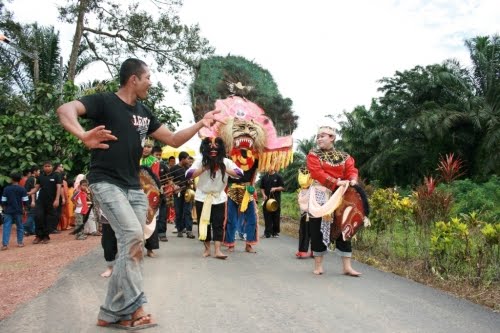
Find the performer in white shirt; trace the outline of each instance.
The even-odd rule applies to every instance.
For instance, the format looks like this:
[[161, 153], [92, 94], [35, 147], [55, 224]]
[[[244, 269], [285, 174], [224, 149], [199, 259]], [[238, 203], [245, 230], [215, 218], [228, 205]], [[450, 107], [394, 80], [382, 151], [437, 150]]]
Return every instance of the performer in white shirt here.
[[219, 259], [226, 259], [227, 257], [221, 250], [221, 246], [223, 239], [223, 230], [226, 219], [226, 207], [227, 196], [224, 190], [227, 185], [228, 177], [238, 178], [243, 175], [243, 171], [231, 160], [225, 157], [225, 147], [221, 137], [203, 138], [200, 148], [202, 156], [202, 160], [196, 160], [193, 164], [186, 172], [186, 179], [193, 179], [198, 177], [198, 180], [195, 195], [195, 202], [197, 214], [199, 218], [199, 239], [204, 242], [205, 250], [202, 257], [207, 257], [211, 255], [211, 250], [210, 246], [212, 239], [215, 244], [215, 257]]

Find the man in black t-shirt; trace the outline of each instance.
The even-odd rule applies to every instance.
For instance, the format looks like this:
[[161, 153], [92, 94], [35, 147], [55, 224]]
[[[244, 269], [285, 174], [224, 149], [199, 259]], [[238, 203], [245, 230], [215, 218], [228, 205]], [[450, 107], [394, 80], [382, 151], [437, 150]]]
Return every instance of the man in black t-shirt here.
[[[273, 237], [279, 237], [280, 227], [280, 215], [281, 193], [284, 189], [284, 182], [282, 176], [274, 170], [271, 170], [261, 178], [260, 183], [260, 187], [263, 200], [263, 214], [265, 222], [265, 228], [264, 237], [268, 238]], [[278, 208], [274, 211], [269, 211], [266, 207], [267, 201], [270, 199], [275, 199], [278, 204]]]
[[185, 194], [189, 184], [186, 179], [185, 174], [189, 166], [189, 154], [184, 151], [180, 152], [178, 157], [179, 163], [170, 168], [169, 178], [173, 179], [175, 192], [174, 190], [175, 223], [178, 237], [183, 237], [184, 229], [188, 238], [192, 239], [196, 238], [192, 232], [192, 228], [193, 222], [191, 213], [192, 207], [192, 202], [186, 202], [185, 198]]
[[[147, 302], [143, 289], [142, 269], [143, 253], [143, 227], [146, 221], [148, 201], [141, 187], [139, 179], [140, 161], [146, 136], [150, 136], [159, 141], [174, 147], [178, 147], [187, 141], [205, 126], [210, 127], [217, 121], [216, 116], [220, 111], [214, 110], [206, 113], [201, 120], [189, 127], [174, 133], [160, 123], [150, 110], [138, 100], [146, 100], [151, 83], [149, 67], [142, 61], [137, 59], [126, 59], [120, 67], [120, 89], [115, 93], [105, 93], [86, 96], [78, 100], [63, 104], [57, 111], [60, 121], [64, 128], [82, 141], [91, 151], [91, 162], [88, 178], [93, 195], [114, 231], [118, 242], [118, 257], [108, 284], [107, 296], [99, 312], [97, 325], [126, 329], [151, 327], [156, 325], [151, 316], [147, 314], [142, 305]], [[93, 120], [95, 127], [87, 131], [78, 122], [78, 116]]]
[[152, 150], [152, 154], [156, 157], [159, 162], [159, 176], [161, 184], [164, 188], [162, 192], [157, 221], [158, 234], [159, 240], [164, 242], [168, 241], [167, 234], [167, 200], [165, 190], [165, 185], [167, 181], [169, 169], [168, 164], [161, 159], [162, 149], [158, 146], [154, 146]]
[[[29, 196], [27, 219], [25, 223], [25, 236], [35, 235], [35, 223], [36, 211], [35, 207], [36, 201], [36, 192]], [[34, 166], [30, 169], [31, 175], [26, 181], [24, 186], [27, 192], [29, 193], [34, 189], [36, 184], [36, 180], [40, 175], [40, 169], [38, 166]]]
[[62, 179], [60, 174], [53, 171], [53, 165], [49, 160], [43, 164], [43, 173], [41, 173], [36, 181], [35, 187], [28, 193], [31, 196], [40, 191], [36, 200], [35, 227], [36, 238], [33, 240], [33, 244], [37, 244], [41, 243], [46, 244], [50, 241], [49, 235], [53, 226], [57, 226], [57, 209], [60, 203], [61, 188], [62, 184]]

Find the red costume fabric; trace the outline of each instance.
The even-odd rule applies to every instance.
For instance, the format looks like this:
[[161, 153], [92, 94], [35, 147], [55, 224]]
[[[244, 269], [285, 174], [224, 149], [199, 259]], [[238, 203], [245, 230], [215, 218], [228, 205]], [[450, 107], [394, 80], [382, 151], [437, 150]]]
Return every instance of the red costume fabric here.
[[311, 177], [322, 185], [333, 191], [337, 188], [336, 184], [338, 179], [343, 180], [357, 180], [358, 176], [358, 170], [355, 166], [355, 162], [353, 158], [346, 153], [338, 151], [334, 149], [330, 150], [325, 150], [315, 149], [310, 151], [307, 157], [307, 168], [309, 171]]

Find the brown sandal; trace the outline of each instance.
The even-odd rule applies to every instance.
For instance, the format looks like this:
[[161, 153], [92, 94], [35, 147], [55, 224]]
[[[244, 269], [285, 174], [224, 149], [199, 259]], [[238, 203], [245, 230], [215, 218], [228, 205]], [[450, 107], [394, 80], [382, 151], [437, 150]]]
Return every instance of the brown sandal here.
[[107, 322], [103, 320], [98, 320], [97, 325], [103, 327], [110, 327], [123, 330], [128, 330], [132, 331], [144, 329], [154, 327], [159, 324], [152, 322], [150, 313], [132, 320], [123, 320], [116, 322]]

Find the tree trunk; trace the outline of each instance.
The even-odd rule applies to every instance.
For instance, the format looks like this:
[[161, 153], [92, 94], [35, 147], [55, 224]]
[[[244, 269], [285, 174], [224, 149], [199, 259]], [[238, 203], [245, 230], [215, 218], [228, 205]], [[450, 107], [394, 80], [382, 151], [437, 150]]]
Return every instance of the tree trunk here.
[[89, 0], [80, 0], [78, 10], [78, 16], [76, 24], [76, 28], [69, 62], [68, 75], [68, 80], [73, 81], [76, 75], [76, 66], [78, 55], [80, 45], [83, 32], [84, 22], [85, 15], [87, 11]]

